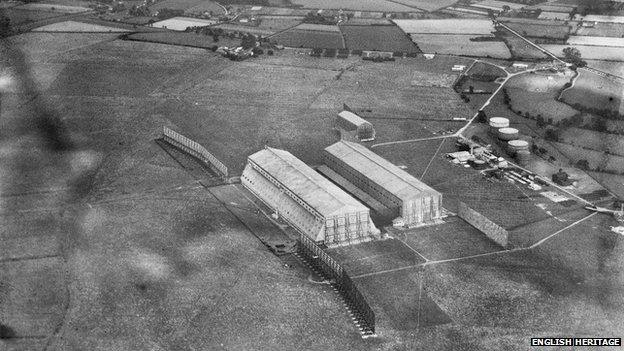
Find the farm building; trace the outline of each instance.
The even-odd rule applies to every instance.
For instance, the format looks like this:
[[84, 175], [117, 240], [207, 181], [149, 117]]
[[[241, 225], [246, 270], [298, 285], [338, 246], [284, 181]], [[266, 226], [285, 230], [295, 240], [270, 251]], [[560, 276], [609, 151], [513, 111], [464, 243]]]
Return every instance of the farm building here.
[[347, 111], [342, 111], [337, 116], [335, 123], [335, 128], [340, 131], [341, 139], [364, 141], [370, 141], [375, 139], [375, 131], [372, 124], [354, 113]]
[[370, 218], [369, 209], [287, 151], [267, 147], [249, 156], [247, 164], [241, 177], [241, 183], [250, 191], [296, 229], [318, 243], [334, 246], [372, 240], [379, 232]]
[[337, 173], [378, 201], [395, 212], [395, 216], [401, 216], [406, 226], [416, 226], [436, 222], [441, 219], [442, 209], [442, 195], [414, 177], [360, 144], [344, 141], [340, 141], [326, 148], [323, 155], [324, 162]]

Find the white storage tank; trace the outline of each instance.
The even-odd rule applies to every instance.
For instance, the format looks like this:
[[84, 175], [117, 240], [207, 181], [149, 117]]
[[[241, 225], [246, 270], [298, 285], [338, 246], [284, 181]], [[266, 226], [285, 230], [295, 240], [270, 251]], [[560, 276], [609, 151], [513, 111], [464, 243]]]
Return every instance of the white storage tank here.
[[498, 134], [497, 134], [499, 139], [505, 141], [509, 141], [514, 140], [518, 138], [519, 133], [518, 129], [514, 128], [510, 128], [509, 127], [505, 128], [502, 128], [498, 129]]
[[512, 151], [517, 152], [523, 150], [529, 151], [529, 142], [525, 140], [511, 140], [507, 142], [507, 146], [511, 152]]
[[495, 129], [505, 128], [509, 127], [509, 119], [502, 117], [494, 117], [490, 118], [489, 123], [490, 127], [494, 128]]
[[516, 152], [516, 158], [520, 166], [524, 166], [528, 165], [531, 156], [530, 155], [530, 151], [526, 150], [520, 150]]

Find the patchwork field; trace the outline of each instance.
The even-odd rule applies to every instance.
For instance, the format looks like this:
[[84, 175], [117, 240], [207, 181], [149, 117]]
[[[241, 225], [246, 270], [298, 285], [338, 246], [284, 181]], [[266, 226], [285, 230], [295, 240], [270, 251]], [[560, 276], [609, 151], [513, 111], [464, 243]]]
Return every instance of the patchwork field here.
[[447, 54], [468, 56], [481, 57], [488, 57], [504, 59], [511, 58], [511, 53], [503, 41], [470, 41], [475, 35], [458, 35], [436, 34], [411, 34], [410, 36], [413, 40], [423, 52], [428, 53]]
[[428, 11], [436, 11], [454, 4], [457, 1], [451, 0], [441, 0], [437, 1], [425, 0], [394, 0], [393, 2], [401, 4], [418, 9]]
[[346, 43], [346, 47], [352, 50], [367, 50], [380, 51], [397, 52], [416, 53], [420, 52], [417, 46], [412, 42], [408, 36], [397, 27], [393, 25], [383, 26], [375, 26], [346, 25], [339, 26]]
[[304, 8], [319, 9], [337, 9], [360, 11], [371, 11], [394, 12], [409, 12], [414, 10], [413, 8], [394, 2], [383, 0], [307, 0], [291, 0], [292, 4], [304, 6]]
[[579, 70], [579, 75], [573, 87], [563, 92], [561, 96], [561, 100], [573, 106], [576, 104], [584, 108], [591, 109], [612, 111], [615, 113], [624, 114], [623, 94], [624, 90], [624, 84], [616, 79], [603, 77], [594, 73], [583, 70]]
[[434, 19], [426, 20], [408, 19], [404, 20], [398, 19], [393, 21], [395, 23], [405, 32], [409, 34], [459, 34], [466, 35], [473, 34], [488, 35], [495, 31], [491, 20], [465, 19]]
[[290, 29], [271, 37], [271, 39], [282, 45], [287, 47], [300, 48], [344, 48], [344, 45], [342, 35], [338, 32], [330, 31], [332, 32], [313, 30], [315, 31], [307, 30]]
[[560, 135], [560, 141], [570, 144], [599, 151], [606, 151], [612, 154], [624, 156], [624, 139], [622, 136], [614, 134], [603, 133], [585, 129], [575, 128], [570, 128], [563, 131]]

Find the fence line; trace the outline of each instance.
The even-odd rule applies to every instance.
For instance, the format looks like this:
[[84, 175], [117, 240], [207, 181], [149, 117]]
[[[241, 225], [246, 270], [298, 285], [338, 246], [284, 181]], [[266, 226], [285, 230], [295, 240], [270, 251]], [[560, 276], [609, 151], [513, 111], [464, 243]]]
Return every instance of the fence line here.
[[510, 247], [509, 238], [509, 234], [507, 230], [492, 221], [480, 213], [471, 208], [461, 201], [459, 204], [457, 215], [474, 227], [479, 230], [492, 240], [508, 250]]
[[198, 143], [176, 132], [165, 126], [163, 129], [163, 136], [164, 140], [173, 145], [180, 148], [184, 151], [197, 158], [207, 164], [213, 169], [216, 170], [219, 175], [225, 179], [228, 177], [228, 168], [206, 149]]
[[370, 335], [375, 333], [375, 315], [370, 306], [359, 290], [342, 266], [322, 249], [310, 238], [304, 234], [300, 234], [298, 242], [298, 253], [314, 268], [320, 272], [325, 276], [333, 280], [332, 284], [340, 293], [357, 322], [363, 335]]

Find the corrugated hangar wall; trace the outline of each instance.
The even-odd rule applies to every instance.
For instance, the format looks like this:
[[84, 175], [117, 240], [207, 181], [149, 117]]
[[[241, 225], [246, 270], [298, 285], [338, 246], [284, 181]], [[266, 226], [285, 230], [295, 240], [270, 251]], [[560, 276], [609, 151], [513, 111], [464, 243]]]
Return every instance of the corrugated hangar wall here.
[[[256, 163], [250, 157], [241, 177], [241, 182], [246, 188], [278, 214], [296, 229], [318, 243], [323, 243], [329, 246], [343, 245], [371, 240], [378, 235], [379, 231], [372, 222], [368, 208], [358, 202], [333, 184], [323, 191], [331, 192], [336, 191], [342, 192], [339, 196], [348, 196], [356, 206], [349, 204], [341, 208], [328, 210], [324, 209], [316, 209], [302, 199], [307, 194], [296, 194], [294, 189], [290, 189], [279, 180], [285, 174], [272, 166]], [[313, 182], [310, 176], [319, 175], [306, 165], [303, 171], [314, 173], [298, 175], [302, 183]], [[282, 149], [277, 151], [285, 153]]]
[[[439, 220], [442, 215], [442, 195], [397, 167], [384, 160], [384, 167], [372, 160], [364, 169], [371, 172], [356, 169], [348, 163], [356, 162], [348, 158], [349, 154], [342, 155], [338, 153], [330, 152], [330, 148], [338, 144], [337, 143], [325, 149], [323, 156], [324, 163], [350, 182], [393, 211], [395, 216], [401, 216], [407, 225], [411, 226]], [[387, 174], [389, 182], [395, 181], [404, 184], [407, 189], [412, 182], [421, 184], [420, 186], [429, 190], [421, 191], [414, 188], [411, 195], [400, 194], [406, 199], [401, 198], [395, 193], [374, 181], [369, 174], [378, 170], [383, 170], [378, 173]], [[367, 157], [374, 155], [375, 158], [382, 158], [366, 148], [357, 144], [355, 152], [367, 153]], [[404, 177], [395, 176], [395, 173], [405, 173]], [[385, 173], [386, 167], [394, 167]]]

